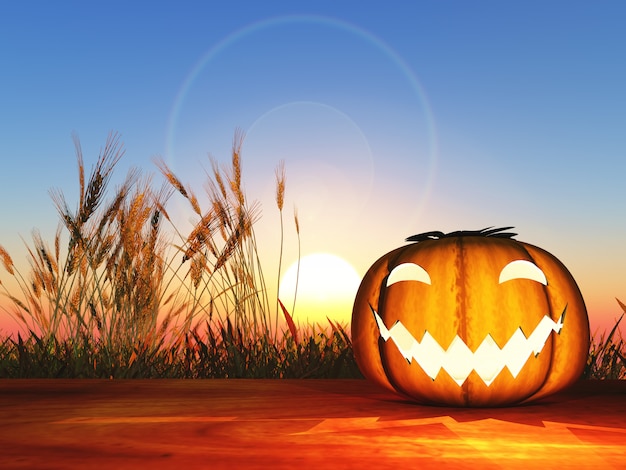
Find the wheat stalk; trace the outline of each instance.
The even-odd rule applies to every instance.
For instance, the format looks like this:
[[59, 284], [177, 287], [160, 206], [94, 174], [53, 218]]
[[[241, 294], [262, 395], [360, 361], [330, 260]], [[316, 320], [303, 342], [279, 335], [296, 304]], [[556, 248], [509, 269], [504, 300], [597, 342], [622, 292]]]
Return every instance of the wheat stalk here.
[[300, 227], [297, 209], [298, 208], [294, 207], [294, 220], [296, 231], [298, 246], [298, 254], [296, 272], [296, 278], [294, 290], [294, 297], [292, 306], [291, 315], [294, 316], [295, 314], [295, 310], [297, 295], [298, 288], [300, 267], [301, 251]]
[[9, 254], [4, 247], [0, 245], [0, 258], [4, 267], [9, 273], [9, 274], [13, 275], [15, 274], [13, 261]]
[[230, 182], [232, 191], [235, 196], [239, 208], [242, 208], [245, 204], [244, 194], [242, 189], [241, 176], [242, 171], [241, 168], [241, 150], [245, 135], [241, 129], [237, 129], [233, 138], [232, 153], [232, 178], [230, 178]]
[[201, 210], [197, 198], [194, 193], [190, 188], [187, 188], [171, 170], [162, 158], [155, 158], [153, 161], [162, 174], [175, 190], [179, 192], [190, 204], [193, 210], [199, 215], [201, 215]]
[[283, 253], [284, 237], [283, 211], [285, 188], [285, 170], [284, 161], [280, 160], [275, 172], [276, 178], [276, 202], [279, 210], [280, 228], [280, 242], [278, 266], [277, 279], [277, 285], [276, 316], [276, 325], [278, 324], [279, 302], [280, 280], [281, 274]]

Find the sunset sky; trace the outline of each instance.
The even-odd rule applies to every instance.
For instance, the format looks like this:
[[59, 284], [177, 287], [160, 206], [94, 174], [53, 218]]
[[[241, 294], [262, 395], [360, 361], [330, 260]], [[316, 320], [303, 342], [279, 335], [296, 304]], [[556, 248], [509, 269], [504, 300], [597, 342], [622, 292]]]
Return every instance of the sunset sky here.
[[[263, 213], [256, 230], [268, 277], [274, 278], [279, 246], [279, 214], [274, 201], [275, 166], [285, 160], [286, 180], [284, 269], [298, 259], [293, 214], [296, 206], [300, 220], [302, 256], [323, 251], [344, 258], [361, 276], [378, 257], [403, 244], [407, 236], [431, 230], [447, 231], [514, 225], [519, 239], [546, 249], [563, 261], [577, 281], [587, 303], [593, 331], [609, 329], [621, 312], [614, 298], [626, 299], [626, 63], [624, 59], [626, 4], [618, 1], [588, 2], [393, 1], [382, 3], [349, 1], [193, 2], [24, 2], [4, 3], [0, 8], [0, 195], [2, 216], [0, 242], [27, 273], [23, 243], [35, 226], [51, 241], [58, 219], [47, 190], [60, 187], [72, 203], [77, 197], [76, 159], [71, 135], [75, 132], [82, 143], [87, 169], [95, 162], [110, 130], [119, 132], [127, 150], [115, 176], [119, 182], [133, 165], [159, 178], [152, 158], [160, 155], [183, 180], [201, 192], [209, 154], [228, 164], [235, 128], [244, 129], [243, 176], [247, 197], [261, 201]], [[191, 216], [181, 202], [178, 214], [183, 223]], [[0, 316], [0, 328], [7, 328], [6, 319]]]

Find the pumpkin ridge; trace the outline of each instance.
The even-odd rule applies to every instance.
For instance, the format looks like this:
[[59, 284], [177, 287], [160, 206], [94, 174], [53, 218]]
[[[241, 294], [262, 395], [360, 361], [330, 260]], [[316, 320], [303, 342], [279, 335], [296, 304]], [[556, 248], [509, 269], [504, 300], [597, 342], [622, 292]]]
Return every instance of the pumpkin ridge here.
[[[550, 359], [548, 362], [548, 366], [540, 386], [537, 387], [535, 391], [531, 396], [539, 392], [544, 388], [545, 384], [553, 369], [554, 350], [554, 346], [551, 341], [549, 353]], [[548, 311], [548, 315], [552, 320], [554, 317], [554, 313], [552, 305], [550, 292], [548, 291], [549, 281], [548, 284], [542, 286], [543, 291], [547, 300]], [[523, 250], [534, 264], [538, 265], [536, 259], [528, 249], [525, 243], [519, 242], [519, 244]], [[564, 323], [567, 305], [565, 305], [561, 315], [562, 320]], [[548, 352], [541, 351], [546, 354]]]
[[[468, 328], [467, 321], [465, 317], [465, 313], [467, 309], [467, 297], [469, 294], [466, 281], [466, 272], [465, 245], [463, 237], [457, 237], [455, 241], [458, 248], [455, 263], [457, 270], [455, 282], [457, 289], [456, 303], [457, 307], [453, 317], [457, 323], [456, 334], [459, 337], [467, 344], [467, 336]], [[462, 401], [466, 405], [470, 403], [471, 399], [470, 384], [466, 380], [460, 387]]]

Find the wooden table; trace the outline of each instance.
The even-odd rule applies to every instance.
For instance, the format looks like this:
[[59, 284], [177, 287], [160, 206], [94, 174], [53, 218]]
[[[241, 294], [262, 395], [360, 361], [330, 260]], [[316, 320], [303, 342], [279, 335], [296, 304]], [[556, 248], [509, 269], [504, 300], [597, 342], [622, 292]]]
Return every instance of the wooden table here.
[[536, 404], [519, 407], [480, 409], [428, 407], [412, 404], [378, 389], [363, 380], [48, 380], [5, 380], [0, 380], [0, 469], [53, 469], [196, 468], [331, 469], [335, 468], [376, 469], [456, 468], [465, 469], [626, 468], [626, 381], [583, 381], [563, 393]]

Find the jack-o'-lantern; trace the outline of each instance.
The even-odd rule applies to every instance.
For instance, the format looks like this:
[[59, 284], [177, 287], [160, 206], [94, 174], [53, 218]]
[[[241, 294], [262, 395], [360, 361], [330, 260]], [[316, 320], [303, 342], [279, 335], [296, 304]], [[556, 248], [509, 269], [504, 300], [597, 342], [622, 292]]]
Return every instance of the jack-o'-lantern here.
[[366, 273], [357, 292], [352, 315], [352, 338], [355, 360], [366, 378], [419, 403], [459, 406], [498, 406], [533, 401], [564, 389], [580, 378], [587, 357], [589, 345], [589, 322], [583, 298], [573, 277], [558, 259], [543, 249], [515, 240], [508, 227], [448, 233], [430, 232], [406, 238], [413, 243], [396, 249], [378, 259]]

